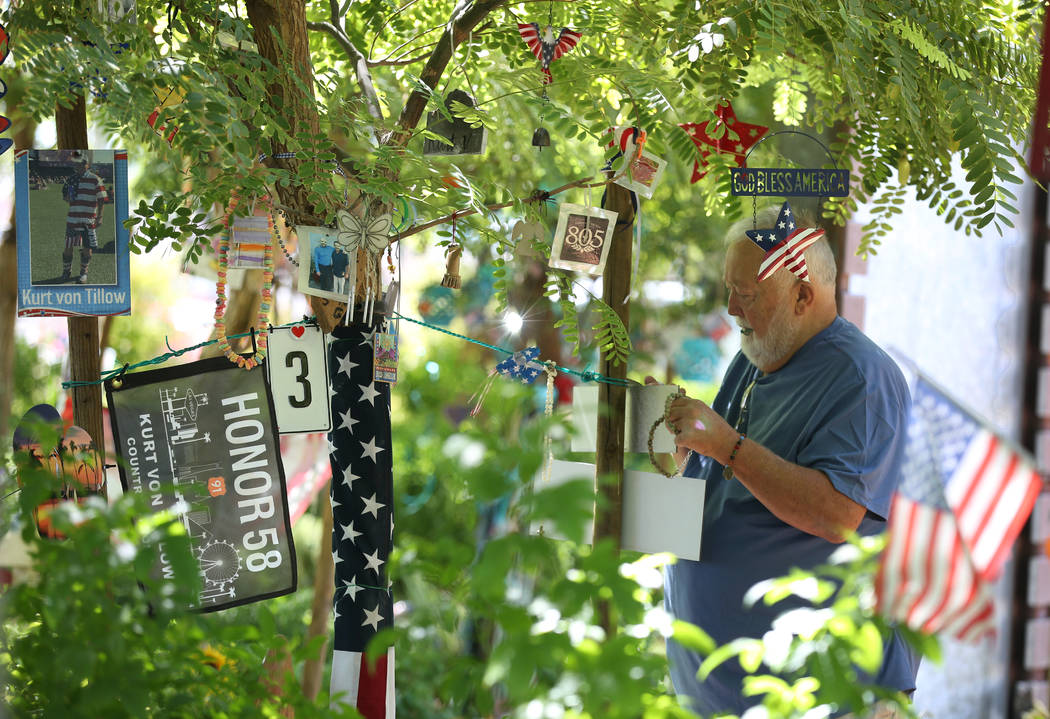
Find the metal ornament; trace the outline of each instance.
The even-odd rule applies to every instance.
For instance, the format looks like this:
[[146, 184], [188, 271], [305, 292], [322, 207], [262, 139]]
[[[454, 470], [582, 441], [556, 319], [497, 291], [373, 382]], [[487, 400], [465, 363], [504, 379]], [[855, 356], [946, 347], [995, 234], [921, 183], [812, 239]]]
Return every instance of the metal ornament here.
[[540, 148], [551, 146], [551, 141], [549, 133], [544, 127], [538, 127], [534, 132], [532, 139], [532, 146]]

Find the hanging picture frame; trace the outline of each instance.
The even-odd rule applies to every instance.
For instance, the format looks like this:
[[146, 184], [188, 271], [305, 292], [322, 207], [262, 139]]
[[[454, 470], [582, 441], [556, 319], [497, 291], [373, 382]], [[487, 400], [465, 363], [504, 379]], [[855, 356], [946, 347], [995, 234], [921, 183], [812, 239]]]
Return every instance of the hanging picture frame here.
[[[280, 453], [272, 397], [262, 369], [245, 371], [221, 356], [174, 367], [129, 374], [108, 380], [105, 386], [123, 491], [148, 495], [151, 508], [176, 512], [184, 526], [200, 568], [201, 584], [196, 610], [209, 612], [295, 592], [297, 581], [296, 560], [287, 500], [287, 487]], [[151, 572], [159, 580], [171, 574], [161, 555]]]
[[469, 108], [473, 108], [477, 105], [475, 99], [463, 90], [456, 89], [450, 92], [445, 99], [445, 108], [432, 111], [427, 115], [426, 132], [438, 137], [425, 137], [423, 145], [423, 156], [445, 156], [479, 154], [484, 154], [487, 143], [487, 130], [483, 125], [473, 126], [464, 119], [453, 114], [452, 102], [458, 102]]
[[643, 150], [638, 156], [633, 159], [627, 167], [625, 173], [617, 179], [615, 183], [645, 198], [651, 198], [654, 190], [661, 178], [666, 166], [666, 161], [647, 151]]
[[594, 275], [602, 274], [608, 256], [617, 217], [617, 212], [604, 209], [563, 202], [559, 209], [559, 215], [549, 265], [553, 267], [580, 271]]
[[357, 252], [347, 252], [336, 243], [338, 231], [332, 228], [313, 226], [295, 226], [299, 247], [299, 264], [298, 287], [303, 294], [346, 303], [348, 300], [350, 287], [356, 274], [357, 264]]
[[16, 238], [18, 262], [18, 316], [86, 316], [125, 315], [130, 313], [130, 278], [129, 233], [124, 223], [128, 216], [127, 152], [122, 150], [20, 150], [15, 157]]

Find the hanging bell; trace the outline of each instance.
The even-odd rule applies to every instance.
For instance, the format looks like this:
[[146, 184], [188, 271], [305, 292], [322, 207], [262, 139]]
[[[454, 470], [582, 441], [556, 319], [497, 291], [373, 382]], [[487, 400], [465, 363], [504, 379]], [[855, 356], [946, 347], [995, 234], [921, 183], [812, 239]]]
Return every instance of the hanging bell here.
[[538, 127], [534, 132], [532, 139], [532, 146], [541, 148], [544, 147], [549, 147], [551, 143], [549, 132], [544, 127]]
[[462, 252], [462, 246], [458, 245], [453, 245], [449, 249], [445, 274], [442, 279], [441, 284], [442, 286], [453, 289], [459, 289], [461, 285], [460, 270], [460, 260]]

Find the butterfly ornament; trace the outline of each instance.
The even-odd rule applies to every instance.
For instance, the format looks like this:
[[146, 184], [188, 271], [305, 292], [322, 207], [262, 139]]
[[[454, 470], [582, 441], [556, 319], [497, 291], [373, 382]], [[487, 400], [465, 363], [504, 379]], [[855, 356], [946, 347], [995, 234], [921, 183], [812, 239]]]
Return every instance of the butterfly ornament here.
[[[335, 244], [349, 254], [355, 254], [359, 251], [364, 251], [374, 268], [367, 273], [368, 283], [366, 287], [362, 321], [367, 324], [371, 324], [374, 305], [373, 277], [379, 275], [379, 259], [390, 242], [389, 233], [392, 227], [392, 217], [390, 213], [384, 213], [372, 218], [367, 214], [361, 219], [345, 210], [339, 210], [336, 215], [337, 233]], [[355, 278], [349, 293], [348, 310], [346, 317], [347, 324], [354, 319], [354, 299], [357, 287]]]

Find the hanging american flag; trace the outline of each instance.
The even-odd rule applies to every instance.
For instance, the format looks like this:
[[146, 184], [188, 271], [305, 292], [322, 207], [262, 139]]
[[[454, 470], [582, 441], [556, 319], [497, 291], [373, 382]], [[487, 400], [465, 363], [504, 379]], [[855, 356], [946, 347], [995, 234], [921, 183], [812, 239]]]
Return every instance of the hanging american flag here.
[[550, 84], [553, 80], [549, 67], [550, 64], [575, 47], [582, 36], [581, 33], [567, 28], [561, 28], [559, 34], [555, 38], [553, 26], [548, 25], [541, 36], [540, 27], [537, 23], [518, 23], [519, 34], [540, 61], [544, 77], [544, 84]]
[[764, 280], [784, 266], [800, 279], [808, 281], [808, 269], [804, 255], [805, 250], [824, 235], [824, 230], [817, 228], [797, 228], [789, 203], [785, 202], [782, 206], [774, 227], [745, 231], [748, 237], [766, 253], [757, 276], [758, 281]]
[[393, 526], [393, 500], [389, 384], [373, 382], [373, 340], [376, 329], [364, 329], [362, 325], [340, 326], [334, 329], [328, 364], [332, 387], [333, 429], [329, 436], [332, 477], [333, 549], [335, 586], [334, 603], [335, 613], [331, 691], [333, 704], [344, 703], [355, 707], [365, 719], [389, 719], [394, 717], [394, 648], [372, 665], [365, 658], [366, 645], [378, 630], [393, 625], [393, 602], [384, 566], [389, 558]]
[[903, 477], [892, 504], [889, 521], [889, 538], [876, 581], [879, 612], [927, 633], [945, 633], [961, 640], [973, 640], [995, 631], [992, 584], [1033, 507], [1041, 482], [1030, 461], [1004, 442], [958, 404], [920, 377], [916, 386], [909, 423]]

